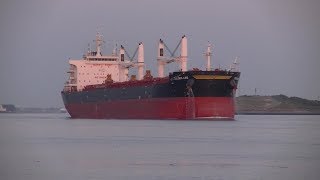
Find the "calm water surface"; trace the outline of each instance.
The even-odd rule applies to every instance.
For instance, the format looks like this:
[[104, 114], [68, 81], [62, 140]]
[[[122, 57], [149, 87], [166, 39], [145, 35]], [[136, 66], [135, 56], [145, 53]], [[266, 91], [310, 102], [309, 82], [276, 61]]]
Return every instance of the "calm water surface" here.
[[237, 116], [237, 121], [171, 121], [159, 120], [155, 121], [147, 120], [70, 120], [66, 114], [0, 114], [0, 180], [100, 180], [104, 179], [117, 180], [264, 180], [277, 179], [300, 180], [320, 180], [320, 116]]

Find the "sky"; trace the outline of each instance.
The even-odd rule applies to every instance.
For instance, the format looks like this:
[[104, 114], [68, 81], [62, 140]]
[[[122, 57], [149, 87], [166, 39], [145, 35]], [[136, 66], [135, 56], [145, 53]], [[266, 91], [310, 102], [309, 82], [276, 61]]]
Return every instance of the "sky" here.
[[[105, 42], [103, 53], [110, 54], [115, 43], [123, 44], [132, 55], [138, 43], [142, 41], [145, 47], [145, 62], [147, 69], [151, 69], [153, 75], [157, 75], [156, 68], [157, 45], [159, 38], [164, 39], [167, 45], [174, 49], [183, 34], [188, 37], [188, 49], [189, 57], [188, 68], [196, 67], [204, 70], [206, 62], [203, 54], [209, 41], [214, 45], [212, 63], [214, 67], [228, 68], [236, 56], [239, 56], [241, 74], [239, 95], [253, 95], [256, 87], [258, 95], [273, 95], [282, 94], [310, 99], [319, 99], [320, 93], [320, 21], [319, 0], [178, 0], [38, 0], [1, 0], [0, 5], [0, 104], [10, 103], [20, 107], [62, 107], [63, 103], [60, 94], [64, 84], [67, 79], [68, 59], [80, 59], [87, 48], [87, 44], [95, 38], [95, 34], [99, 31], [103, 34]], [[166, 71], [176, 70], [177, 65], [170, 65]]]

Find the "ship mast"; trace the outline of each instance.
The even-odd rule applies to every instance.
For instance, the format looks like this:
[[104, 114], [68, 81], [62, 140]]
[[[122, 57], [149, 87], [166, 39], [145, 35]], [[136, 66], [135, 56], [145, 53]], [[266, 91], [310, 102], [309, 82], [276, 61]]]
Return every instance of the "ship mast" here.
[[101, 57], [102, 53], [101, 54], [101, 49], [103, 41], [102, 37], [104, 36], [100, 35], [99, 31], [96, 36], [96, 41], [95, 39], [96, 45], [96, 49], [97, 53], [96, 56]]
[[207, 52], [205, 54], [207, 61], [207, 66], [206, 70], [209, 71], [211, 70], [211, 58], [212, 54], [211, 49], [211, 44], [209, 43], [207, 47]]

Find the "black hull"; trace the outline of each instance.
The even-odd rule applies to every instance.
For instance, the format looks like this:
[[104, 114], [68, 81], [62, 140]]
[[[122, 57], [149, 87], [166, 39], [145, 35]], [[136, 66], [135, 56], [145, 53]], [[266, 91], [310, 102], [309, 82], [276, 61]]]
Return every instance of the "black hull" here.
[[65, 104], [65, 106], [72, 118], [109, 119], [208, 119], [233, 119], [235, 111], [234, 100], [234, 93], [240, 76], [240, 72], [212, 71], [190, 71], [188, 72], [175, 72], [171, 74], [166, 78], [152, 78], [139, 81], [132, 81], [117, 83], [104, 84], [88, 86], [82, 92], [62, 92], [62, 96]]
[[[157, 98], [169, 98], [186, 97], [190, 96], [195, 97], [234, 97], [234, 90], [237, 86], [241, 72], [215, 71], [189, 71], [187, 72], [174, 72], [169, 75], [169, 78], [165, 78], [160, 81], [146, 80], [142, 83], [136, 85], [133, 83], [122, 83], [123, 85], [116, 86], [110, 85], [93, 87], [79, 92], [62, 92], [64, 104], [75, 103], [89, 103], [110, 101], [142, 99]], [[190, 88], [192, 91], [190, 94]]]

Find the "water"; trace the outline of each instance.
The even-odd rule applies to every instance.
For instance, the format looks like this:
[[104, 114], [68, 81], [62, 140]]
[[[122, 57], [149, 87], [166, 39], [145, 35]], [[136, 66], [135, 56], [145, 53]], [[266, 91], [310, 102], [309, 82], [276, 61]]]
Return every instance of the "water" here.
[[282, 179], [299, 180], [303, 179], [314, 180], [320, 179], [320, 116], [244, 116], [237, 116], [237, 121], [219, 121], [215, 122], [205, 121], [123, 120], [69, 120], [66, 114], [0, 114], [0, 180], [54, 180], [58, 179], [79, 180], [98, 180], [102, 179], [119, 180], [259, 180]]

